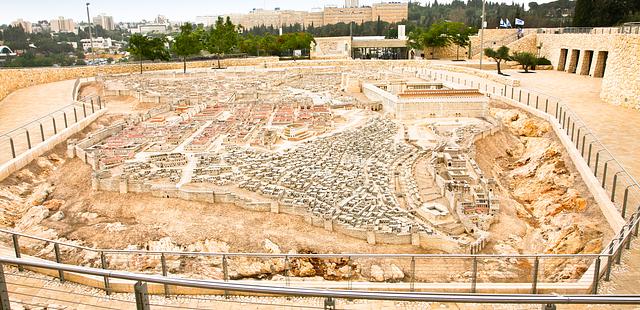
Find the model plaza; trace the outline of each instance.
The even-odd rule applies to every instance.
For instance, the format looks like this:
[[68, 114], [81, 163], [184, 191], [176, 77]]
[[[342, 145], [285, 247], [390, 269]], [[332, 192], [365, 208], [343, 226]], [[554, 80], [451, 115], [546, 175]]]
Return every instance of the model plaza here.
[[[408, 91], [403, 74], [362, 69], [338, 70], [301, 67], [289, 70], [229, 70], [211, 73], [173, 74], [148, 74], [142, 79], [136, 76], [104, 76], [105, 95], [128, 95], [157, 104], [148, 113], [133, 115], [89, 135], [85, 140], [69, 142], [69, 155], [76, 155], [94, 167], [93, 189], [120, 192], [148, 192], [156, 196], [215, 202], [229, 202], [253, 210], [300, 215], [310, 224], [341, 232], [372, 243], [411, 244], [431, 248], [435, 245], [447, 251], [464, 252], [480, 250], [488, 235], [487, 231], [499, 207], [498, 199], [491, 194], [491, 179], [483, 178], [483, 174], [468, 153], [474, 135], [496, 127], [497, 121], [486, 118], [488, 98], [476, 92], [472, 93], [472, 103], [468, 91], [411, 77]], [[373, 85], [398, 85], [395, 96], [412, 102], [389, 103], [366, 90]], [[450, 113], [420, 113], [429, 102]], [[410, 121], [398, 113], [395, 104], [402, 105], [402, 113], [414, 113]], [[416, 174], [429, 175], [427, 185], [416, 182]], [[427, 169], [417, 167], [417, 162], [427, 162]], [[462, 94], [461, 101], [456, 103], [455, 93]], [[353, 91], [354, 85], [362, 85], [362, 90]]]

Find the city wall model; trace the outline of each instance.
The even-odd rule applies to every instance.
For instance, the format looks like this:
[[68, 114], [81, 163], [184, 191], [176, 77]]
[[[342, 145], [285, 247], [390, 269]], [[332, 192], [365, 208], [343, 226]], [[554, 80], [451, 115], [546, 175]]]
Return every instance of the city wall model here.
[[[499, 130], [499, 123], [486, 114], [488, 98], [473, 89], [454, 89], [448, 84], [404, 80], [394, 73], [379, 74], [370, 69], [352, 74], [343, 74], [335, 67], [300, 67], [286, 69], [231, 69], [219, 74], [232, 74], [236, 80], [261, 84], [252, 92], [231, 91], [209, 83], [206, 79], [221, 80], [218, 74], [147, 74], [148, 84], [132, 89], [123, 86], [132, 81], [127, 75], [105, 76], [99, 79], [105, 83], [105, 95], [138, 95], [162, 106], [147, 113], [133, 116], [92, 133], [81, 141], [68, 140], [68, 156], [80, 158], [94, 169], [91, 188], [101, 191], [147, 193], [160, 198], [175, 198], [212, 203], [231, 203], [251, 211], [284, 213], [303, 217], [309, 224], [364, 240], [371, 244], [409, 244], [448, 253], [479, 252], [488, 240], [487, 230], [500, 207], [492, 193], [492, 178], [485, 178], [474, 161], [465, 155], [476, 141]], [[410, 119], [458, 117], [490, 120], [482, 125], [461, 125], [449, 144], [442, 141], [431, 151], [422, 151], [406, 136], [404, 142], [395, 141], [398, 123], [374, 117], [364, 124], [328, 135], [333, 121], [326, 122], [333, 113], [347, 113], [354, 108], [380, 110], [398, 120], [407, 119], [406, 115], [415, 115]], [[260, 82], [260, 74], [285, 73], [283, 80], [301, 79], [304, 74], [341, 82], [340, 88], [362, 87], [361, 91], [374, 102], [362, 105], [347, 97], [325, 101], [312, 93], [278, 89], [282, 82]], [[450, 207], [425, 204], [412, 175], [418, 160], [428, 160], [438, 194]], [[192, 101], [188, 94], [168, 100], [148, 96], [164, 83], [169, 87], [181, 88], [166, 79], [176, 79], [174, 83], [202, 83], [212, 88], [201, 96], [215, 100]], [[265, 153], [259, 149], [278, 147], [268, 142], [279, 125], [285, 125], [281, 139], [303, 142], [292, 151]], [[466, 231], [471, 237], [454, 237], [424, 222], [425, 218], [450, 224], [451, 214], [463, 222], [447, 228], [459, 234]], [[331, 167], [337, 164], [336, 176], [324, 174], [313, 177], [316, 163], [324, 161]], [[317, 157], [322, 152], [345, 152], [342, 158], [354, 158], [352, 163]], [[400, 189], [390, 189], [393, 182], [406, 192], [405, 207], [400, 207], [397, 196]], [[377, 103], [379, 93], [392, 98], [395, 102]], [[217, 149], [214, 142], [220, 133], [225, 149]], [[432, 113], [423, 107], [437, 104], [441, 113]], [[350, 171], [366, 170], [366, 178]], [[325, 90], [326, 86], [315, 85], [315, 91]], [[247, 142], [260, 147], [246, 149]], [[381, 68], [392, 63], [376, 62]], [[269, 99], [254, 100], [262, 96]], [[256, 118], [264, 121], [252, 123]]]

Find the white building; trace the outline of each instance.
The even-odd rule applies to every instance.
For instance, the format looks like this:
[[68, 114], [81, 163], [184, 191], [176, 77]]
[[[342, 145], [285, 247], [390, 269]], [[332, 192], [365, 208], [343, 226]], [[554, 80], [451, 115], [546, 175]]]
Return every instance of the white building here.
[[467, 117], [482, 118], [486, 115], [489, 98], [482, 94], [476, 89], [455, 89], [436, 82], [410, 82], [402, 80], [396, 80], [383, 83], [362, 83], [363, 93], [370, 99], [381, 103], [384, 111], [399, 119], [406, 119], [454, 117]]
[[355, 8], [359, 7], [359, 0], [345, 0], [345, 8]]
[[100, 25], [103, 29], [108, 30], [110, 31], [115, 29], [115, 25], [112, 16], [108, 16], [103, 14], [93, 17], [93, 23], [96, 25]]
[[22, 27], [22, 28], [25, 32], [26, 33], [31, 33], [33, 32], [32, 23], [27, 21], [25, 21], [22, 19], [18, 19], [10, 24], [15, 27]]
[[141, 33], [139, 34], [155, 33], [166, 34], [168, 31], [168, 25], [166, 24], [142, 24], [135, 28], [130, 29], [131, 33]]
[[219, 16], [214, 16], [208, 15], [210, 16], [196, 16], [196, 24], [203, 24], [204, 26], [205, 27], [214, 26]]
[[65, 32], [72, 32], [77, 33], [77, 29], [76, 24], [72, 19], [65, 19], [65, 18], [61, 16], [57, 19], [54, 19], [50, 21], [50, 23], [51, 31], [56, 33]]
[[[113, 42], [111, 38], [107, 38], [97, 37], [98, 38], [93, 38], [93, 49], [102, 50], [106, 50], [110, 49], [114, 47]], [[82, 45], [83, 50], [87, 51], [91, 47], [91, 43], [90, 39], [82, 39], [80, 41]]]

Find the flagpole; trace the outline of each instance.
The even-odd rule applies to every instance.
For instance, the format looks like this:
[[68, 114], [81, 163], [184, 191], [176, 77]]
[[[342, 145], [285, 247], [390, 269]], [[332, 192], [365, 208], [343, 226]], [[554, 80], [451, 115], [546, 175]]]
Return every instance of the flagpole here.
[[484, 55], [484, 47], [483, 49], [484, 43], [484, 37], [485, 17], [485, 0], [483, 0], [482, 3], [482, 12], [481, 21], [480, 40], [481, 49], [480, 58], [480, 70], [482, 70], [482, 63]]

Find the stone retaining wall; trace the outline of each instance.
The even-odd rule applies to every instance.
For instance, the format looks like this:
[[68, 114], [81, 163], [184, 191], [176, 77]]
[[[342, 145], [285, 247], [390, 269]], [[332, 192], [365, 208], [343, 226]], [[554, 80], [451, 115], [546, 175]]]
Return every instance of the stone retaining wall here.
[[[6, 69], [0, 70], [0, 100], [4, 99], [10, 93], [19, 89], [36, 85], [79, 78], [96, 76], [102, 74], [111, 74], [134, 73], [141, 71], [139, 63], [131, 63], [129, 64], [122, 64], [102, 66], [87, 66], [55, 68], [51, 67], [45, 68]], [[278, 57], [259, 57], [255, 58], [239, 58], [225, 59], [221, 60], [221, 66], [226, 67], [232, 66], [253, 65], [261, 65], [267, 63], [279, 61]], [[174, 62], [170, 63], [144, 63], [144, 71], [169, 70], [176, 70], [184, 68], [182, 62]], [[217, 60], [209, 61], [196, 61], [187, 63], [187, 68], [205, 68], [217, 66]]]
[[[640, 109], [640, 58], [640, 35], [626, 34], [538, 34], [538, 45], [542, 43], [541, 56], [547, 57], [556, 69], [562, 71], [575, 71], [575, 73], [597, 77], [601, 77], [603, 68], [604, 72], [600, 97], [607, 103], [633, 108]], [[599, 65], [599, 52], [607, 52], [605, 67]], [[589, 64], [587, 51], [592, 52], [591, 66], [587, 67]], [[563, 67], [561, 59], [566, 59]], [[566, 49], [566, 54], [561, 53]]]

